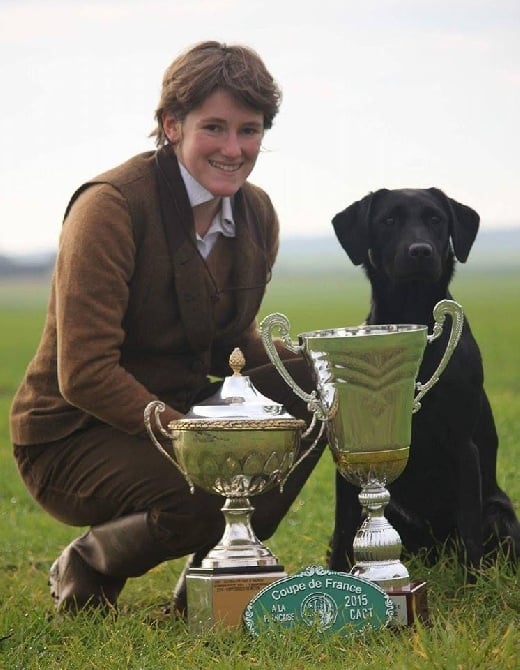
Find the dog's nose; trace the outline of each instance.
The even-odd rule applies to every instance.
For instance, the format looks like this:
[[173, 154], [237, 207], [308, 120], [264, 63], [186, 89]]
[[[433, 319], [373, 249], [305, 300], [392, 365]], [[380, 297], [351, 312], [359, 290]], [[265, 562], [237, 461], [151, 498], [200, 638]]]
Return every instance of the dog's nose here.
[[409, 256], [416, 259], [427, 258], [431, 256], [433, 252], [432, 244], [427, 243], [412, 243], [409, 248]]

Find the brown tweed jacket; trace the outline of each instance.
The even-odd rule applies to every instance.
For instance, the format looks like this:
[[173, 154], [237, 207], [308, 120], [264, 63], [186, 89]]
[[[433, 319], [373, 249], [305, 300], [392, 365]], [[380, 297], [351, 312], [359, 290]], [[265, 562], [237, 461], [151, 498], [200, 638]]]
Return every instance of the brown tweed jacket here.
[[249, 368], [268, 362], [256, 326], [255, 320], [278, 248], [278, 220], [267, 194], [247, 182], [235, 197], [236, 238], [221, 237], [205, 263], [196, 248], [192, 213], [176, 158], [167, 147], [158, 151], [141, 154], [83, 185], [73, 196], [66, 213], [52, 283], [48, 312], [39, 346], [13, 401], [10, 419], [12, 441], [20, 445], [40, 444], [63, 438], [96, 422], [104, 422], [133, 435], [144, 431], [143, 410], [150, 401], [158, 398], [168, 404], [162, 419], [165, 425], [188, 410], [196, 393], [207, 384], [207, 375], [228, 375], [227, 359], [235, 345], [242, 348]]

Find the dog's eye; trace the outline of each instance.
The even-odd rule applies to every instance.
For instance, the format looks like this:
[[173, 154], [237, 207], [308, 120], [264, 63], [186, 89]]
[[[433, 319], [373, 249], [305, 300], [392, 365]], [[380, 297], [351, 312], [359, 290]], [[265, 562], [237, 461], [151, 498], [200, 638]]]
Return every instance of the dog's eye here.
[[395, 218], [393, 217], [387, 217], [384, 221], [385, 224], [389, 226], [391, 226], [395, 224]]
[[441, 222], [441, 218], [439, 216], [435, 215], [431, 215], [430, 218], [430, 223], [437, 225]]

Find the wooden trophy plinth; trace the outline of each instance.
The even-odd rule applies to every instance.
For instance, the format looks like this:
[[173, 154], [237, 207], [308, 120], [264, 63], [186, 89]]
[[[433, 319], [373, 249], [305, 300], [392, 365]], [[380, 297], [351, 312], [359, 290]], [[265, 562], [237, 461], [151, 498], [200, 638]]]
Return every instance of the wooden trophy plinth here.
[[426, 582], [415, 581], [411, 583], [409, 587], [401, 589], [391, 589], [385, 590], [394, 603], [394, 614], [391, 625], [395, 627], [408, 627], [413, 626], [418, 622], [424, 625], [429, 625], [429, 617], [427, 597], [427, 589]]
[[238, 573], [236, 568], [189, 568], [186, 578], [188, 611], [188, 626], [191, 631], [199, 633], [218, 627], [223, 628], [237, 628], [243, 626], [243, 614], [248, 604], [263, 588], [280, 579], [288, 577], [282, 566], [277, 565], [263, 567], [259, 566], [251, 567], [242, 567]]

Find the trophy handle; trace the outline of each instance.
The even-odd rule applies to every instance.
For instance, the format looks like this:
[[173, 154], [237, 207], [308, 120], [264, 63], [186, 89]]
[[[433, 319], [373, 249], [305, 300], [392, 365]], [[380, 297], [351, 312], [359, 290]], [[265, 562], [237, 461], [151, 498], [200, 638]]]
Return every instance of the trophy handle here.
[[[288, 350], [294, 353], [302, 353], [302, 347], [296, 344], [291, 340], [290, 333], [290, 324], [288, 318], [284, 315], [280, 313], [274, 313], [265, 317], [260, 324], [261, 337], [266, 351], [271, 361], [283, 379], [296, 395], [305, 401], [310, 412], [318, 419], [325, 421], [327, 416], [318, 398], [315, 390], [309, 394], [299, 387], [288, 372], [278, 353], [273, 340], [272, 331], [277, 327], [284, 345]], [[304, 435], [306, 435], [311, 431], [315, 421], [314, 421]]]
[[[310, 446], [300, 455], [290, 468], [280, 483], [280, 492], [283, 493], [285, 484], [287, 480], [292, 473], [298, 466], [314, 449], [316, 447], [324, 432], [326, 424], [322, 421], [317, 435]], [[301, 437], [306, 437], [311, 433], [315, 426], [316, 422], [316, 414], [313, 414], [311, 422], [307, 430], [303, 432]]]
[[176, 438], [166, 430], [162, 425], [159, 414], [165, 410], [165, 404], [161, 401], [151, 401], [146, 407], [144, 411], [144, 423], [147, 431], [153, 443], [157, 448], [177, 469], [181, 473], [188, 484], [191, 493], [193, 494], [195, 489], [194, 485], [189, 475], [181, 466], [164, 448], [157, 439], [152, 428], [152, 412], [155, 419], [155, 423], [162, 435], [172, 441]]
[[423, 384], [419, 382], [416, 383], [416, 389], [418, 393], [413, 402], [412, 413], [416, 413], [421, 407], [420, 401], [429, 390], [436, 384], [447, 365], [459, 341], [462, 331], [464, 320], [464, 316], [462, 308], [458, 303], [452, 300], [445, 299], [438, 302], [433, 309], [434, 323], [432, 334], [427, 336], [427, 343], [429, 344], [439, 337], [443, 330], [446, 315], [448, 314], [452, 320], [451, 330], [447, 346], [442, 358], [437, 368], [430, 378], [430, 380]]

